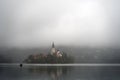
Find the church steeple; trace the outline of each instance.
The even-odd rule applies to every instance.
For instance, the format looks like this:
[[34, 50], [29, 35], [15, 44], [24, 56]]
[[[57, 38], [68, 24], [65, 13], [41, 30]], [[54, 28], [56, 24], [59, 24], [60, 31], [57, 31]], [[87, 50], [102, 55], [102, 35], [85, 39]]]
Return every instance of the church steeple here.
[[54, 41], [52, 44], [52, 48], [55, 48]]
[[52, 44], [51, 55], [55, 54], [56, 50], [55, 48], [54, 41]]

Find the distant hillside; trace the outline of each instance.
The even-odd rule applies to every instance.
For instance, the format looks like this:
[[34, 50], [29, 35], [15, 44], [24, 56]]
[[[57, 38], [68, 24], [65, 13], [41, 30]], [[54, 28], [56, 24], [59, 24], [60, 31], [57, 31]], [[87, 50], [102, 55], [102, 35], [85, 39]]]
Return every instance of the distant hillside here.
[[[68, 55], [71, 55], [75, 57], [75, 63], [120, 63], [120, 49], [118, 48], [98, 48], [82, 47], [75, 47], [65, 46], [67, 47], [62, 46], [58, 46], [59, 49], [68, 53]], [[36, 54], [40, 53], [38, 52], [44, 53], [45, 53], [45, 54], [49, 52], [50, 48], [40, 48], [24, 49], [14, 48], [10, 49], [7, 49], [3, 48], [5, 49], [0, 49], [0, 56], [1, 54], [3, 58], [4, 59], [0, 61], [2, 62], [6, 62], [3, 60], [11, 60], [8, 62], [21, 62], [25, 60], [23, 59], [25, 59], [30, 55], [35, 53]]]
[[10, 58], [6, 57], [5, 57], [2, 55], [0, 55], [0, 63], [11, 63], [12, 61]]

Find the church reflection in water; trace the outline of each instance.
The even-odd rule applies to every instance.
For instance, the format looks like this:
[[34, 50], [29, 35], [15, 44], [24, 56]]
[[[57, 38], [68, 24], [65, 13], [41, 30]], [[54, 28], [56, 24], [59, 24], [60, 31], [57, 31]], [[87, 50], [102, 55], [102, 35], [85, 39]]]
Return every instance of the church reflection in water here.
[[68, 74], [66, 73], [69, 73], [72, 69], [72, 67], [68, 66], [70, 67], [66, 66], [32, 66], [34, 67], [29, 67], [28, 70], [30, 72], [35, 73], [40, 75], [45, 74], [49, 75], [50, 77], [51, 78], [53, 79], [51, 80], [57, 80], [66, 75]]

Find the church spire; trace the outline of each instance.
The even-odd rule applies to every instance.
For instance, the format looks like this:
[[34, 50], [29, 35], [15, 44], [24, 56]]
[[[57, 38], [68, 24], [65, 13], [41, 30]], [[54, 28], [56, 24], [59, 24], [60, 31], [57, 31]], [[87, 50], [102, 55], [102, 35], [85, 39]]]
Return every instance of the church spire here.
[[54, 41], [52, 44], [52, 48], [55, 48]]
[[56, 50], [55, 48], [54, 41], [52, 44], [51, 55], [55, 54]]

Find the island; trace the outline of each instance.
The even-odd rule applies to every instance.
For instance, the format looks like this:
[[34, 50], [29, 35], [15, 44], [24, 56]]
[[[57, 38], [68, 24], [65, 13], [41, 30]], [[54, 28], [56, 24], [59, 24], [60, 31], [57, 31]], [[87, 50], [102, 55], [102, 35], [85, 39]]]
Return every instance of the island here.
[[28, 58], [23, 61], [25, 63], [39, 63], [43, 64], [46, 63], [51, 64], [64, 63], [73, 63], [74, 61], [74, 57], [70, 55], [69, 55], [66, 53], [62, 51], [56, 49], [53, 41], [52, 45], [52, 49], [51, 47], [50, 53], [49, 51], [48, 54], [44, 54], [42, 53], [29, 55]]

